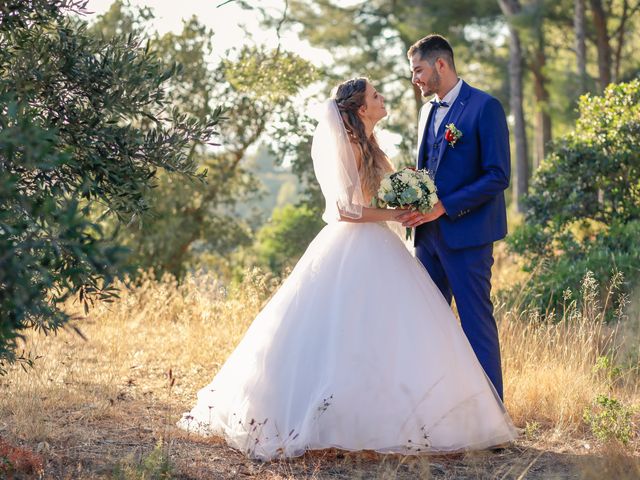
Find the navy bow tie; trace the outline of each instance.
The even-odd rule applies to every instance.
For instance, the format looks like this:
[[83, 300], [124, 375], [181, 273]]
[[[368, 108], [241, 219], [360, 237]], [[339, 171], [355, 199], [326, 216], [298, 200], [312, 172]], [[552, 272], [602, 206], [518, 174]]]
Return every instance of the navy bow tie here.
[[443, 107], [447, 108], [449, 107], [449, 103], [444, 101], [441, 101], [433, 100], [429, 102], [436, 108]]

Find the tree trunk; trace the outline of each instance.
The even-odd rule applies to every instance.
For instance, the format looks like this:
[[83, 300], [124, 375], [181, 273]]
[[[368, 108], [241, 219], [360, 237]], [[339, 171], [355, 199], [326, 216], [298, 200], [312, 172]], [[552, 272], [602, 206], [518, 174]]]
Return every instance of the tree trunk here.
[[577, 61], [577, 72], [580, 84], [580, 94], [587, 92], [587, 75], [586, 66], [587, 62], [586, 53], [586, 40], [585, 17], [585, 0], [575, 0], [574, 17], [574, 25], [576, 40], [576, 45], [575, 45]]
[[515, 121], [514, 135], [516, 147], [516, 181], [513, 195], [518, 211], [523, 212], [524, 208], [522, 201], [524, 195], [528, 192], [529, 172], [526, 135], [523, 102], [522, 57], [519, 34], [514, 27], [509, 27], [511, 37], [509, 69], [510, 73], [510, 109]]
[[607, 28], [607, 15], [603, 7], [601, 0], [590, 0], [591, 8], [593, 15], [593, 19], [596, 36], [596, 41], [598, 56], [599, 84], [602, 91], [611, 81], [611, 71], [612, 55], [609, 36]]
[[513, 199], [518, 211], [523, 213], [524, 207], [522, 203], [523, 195], [527, 193], [528, 189], [529, 171], [527, 153], [527, 144], [523, 104], [523, 92], [522, 53], [519, 34], [511, 22], [511, 18], [521, 10], [518, 0], [498, 0], [501, 9], [509, 23], [510, 45], [509, 77], [510, 81], [510, 112], [515, 121], [514, 132], [516, 161], [515, 162], [515, 174], [516, 178], [513, 190]]
[[613, 73], [613, 82], [618, 82], [620, 78], [620, 67], [622, 50], [624, 45], [624, 39], [625, 33], [626, 23], [629, 17], [629, 5], [627, 0], [623, 0], [623, 11], [620, 22], [619, 28], [617, 34], [617, 43], [614, 60]]
[[538, 43], [531, 66], [534, 79], [534, 91], [536, 102], [535, 152], [533, 166], [533, 171], [537, 168], [546, 155], [546, 148], [551, 140], [551, 118], [548, 111], [549, 99], [549, 94], [546, 83], [547, 81], [544, 70], [546, 66], [546, 55], [544, 49], [544, 34], [541, 23], [537, 27], [537, 35]]

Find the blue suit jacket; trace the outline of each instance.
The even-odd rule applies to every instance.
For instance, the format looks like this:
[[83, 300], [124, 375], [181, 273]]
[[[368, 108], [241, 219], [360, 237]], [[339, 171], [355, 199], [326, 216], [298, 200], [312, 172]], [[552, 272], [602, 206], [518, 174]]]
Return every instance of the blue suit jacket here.
[[[505, 114], [499, 101], [486, 93], [474, 88], [463, 82], [459, 95], [451, 107], [448, 123], [453, 123], [463, 135], [453, 148], [446, 140], [440, 144], [438, 166], [434, 177], [439, 197], [447, 213], [437, 220], [443, 239], [447, 246], [454, 249], [473, 247], [489, 243], [504, 238], [507, 232], [507, 224], [504, 191], [509, 186], [510, 172], [510, 158], [509, 135]], [[425, 126], [432, 112], [432, 105], [428, 101], [420, 111], [417, 162], [419, 161]], [[428, 235], [429, 223], [416, 228], [416, 242]]]

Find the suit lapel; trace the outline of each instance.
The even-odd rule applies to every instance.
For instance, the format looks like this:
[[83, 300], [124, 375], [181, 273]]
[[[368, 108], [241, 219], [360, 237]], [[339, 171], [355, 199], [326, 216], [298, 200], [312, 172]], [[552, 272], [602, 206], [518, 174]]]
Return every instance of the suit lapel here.
[[[455, 125], [468, 102], [468, 98], [470, 93], [470, 87], [463, 81], [459, 94], [451, 108], [452, 110], [446, 124], [453, 123]], [[436, 172], [441, 162], [448, 145], [448, 142], [443, 138], [439, 148], [437, 165], [436, 166]], [[440, 127], [446, 129], [446, 125]]]
[[[418, 135], [418, 146], [416, 160], [416, 168], [419, 168], [420, 159], [423, 153], [425, 138], [426, 140], [426, 129], [430, 122], [432, 115], [434, 111], [433, 105], [429, 103], [428, 112], [420, 116]], [[425, 119], [423, 122], [423, 118]]]

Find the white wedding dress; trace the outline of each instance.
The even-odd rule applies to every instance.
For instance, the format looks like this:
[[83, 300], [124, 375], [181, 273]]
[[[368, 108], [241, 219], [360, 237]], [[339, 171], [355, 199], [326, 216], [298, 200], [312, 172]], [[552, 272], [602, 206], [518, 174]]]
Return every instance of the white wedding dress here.
[[330, 448], [412, 454], [480, 449], [515, 439], [515, 430], [503, 405], [481, 367], [454, 314], [420, 262], [407, 250], [401, 238], [384, 223], [331, 222], [318, 234], [286, 280], [250, 326], [247, 333], [210, 384], [198, 392], [197, 405], [178, 422], [179, 427], [198, 434], [223, 436], [229, 445], [261, 460], [302, 455], [306, 450]]

